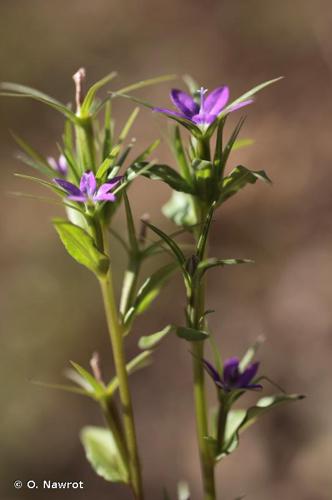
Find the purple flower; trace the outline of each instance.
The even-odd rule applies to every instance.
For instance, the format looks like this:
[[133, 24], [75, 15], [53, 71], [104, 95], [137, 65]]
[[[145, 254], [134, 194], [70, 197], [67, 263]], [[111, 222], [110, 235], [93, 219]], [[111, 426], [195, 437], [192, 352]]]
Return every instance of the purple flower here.
[[[196, 100], [190, 95], [183, 91], [176, 89], [171, 89], [170, 98], [178, 111], [164, 108], [154, 108], [155, 111], [165, 114], [176, 119], [183, 119], [197, 126], [208, 126], [213, 123], [225, 108], [229, 100], [229, 88], [226, 86], [220, 86], [209, 93], [202, 86], [198, 91], [198, 100]], [[236, 110], [253, 102], [254, 100], [250, 99], [229, 107], [227, 111], [231, 112]]]
[[225, 360], [222, 377], [218, 372], [207, 360], [203, 360], [204, 367], [215, 383], [217, 387], [227, 392], [239, 389], [262, 389], [262, 385], [253, 383], [252, 382], [258, 370], [259, 362], [251, 363], [241, 372], [239, 367], [240, 361], [236, 356]]
[[68, 171], [68, 167], [66, 158], [62, 153], [57, 160], [53, 157], [47, 157], [47, 161], [51, 168], [58, 173], [64, 176], [66, 176]]
[[107, 201], [115, 202], [116, 196], [112, 191], [119, 183], [122, 177], [121, 176], [115, 177], [109, 181], [97, 187], [96, 179], [93, 172], [89, 171], [83, 174], [81, 178], [79, 187], [63, 179], [55, 178], [54, 182], [67, 192], [68, 199], [74, 201], [81, 203], [91, 202], [93, 203]]

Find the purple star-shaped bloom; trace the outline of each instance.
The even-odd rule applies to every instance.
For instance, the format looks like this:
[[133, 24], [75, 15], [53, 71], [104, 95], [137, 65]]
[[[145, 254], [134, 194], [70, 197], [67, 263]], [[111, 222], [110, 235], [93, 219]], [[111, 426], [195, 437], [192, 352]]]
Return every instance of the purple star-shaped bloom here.
[[52, 169], [61, 175], [66, 176], [68, 171], [68, 167], [66, 158], [62, 153], [57, 160], [53, 157], [48, 157], [47, 160], [48, 163]]
[[[155, 111], [165, 114], [171, 117], [184, 119], [197, 126], [208, 126], [213, 123], [225, 108], [229, 100], [229, 88], [226, 86], [220, 86], [209, 93], [202, 87], [198, 90], [199, 98], [199, 103], [192, 96], [181, 90], [175, 89], [171, 89], [170, 97], [177, 110], [177, 111], [165, 108], [154, 108]], [[253, 102], [253, 99], [240, 102], [229, 108], [228, 112], [234, 111]]]
[[240, 361], [236, 356], [225, 360], [222, 377], [218, 372], [207, 360], [203, 360], [204, 367], [215, 383], [217, 387], [227, 392], [239, 389], [257, 390], [262, 389], [262, 385], [253, 383], [252, 382], [259, 368], [259, 362], [251, 363], [241, 372], [239, 368]]
[[72, 183], [63, 179], [55, 178], [54, 182], [58, 184], [67, 194], [68, 199], [74, 201], [81, 203], [91, 202], [95, 203], [98, 202], [109, 201], [113, 202], [117, 199], [115, 195], [112, 191], [119, 183], [122, 177], [120, 176], [114, 178], [98, 187], [94, 173], [90, 171], [83, 173], [80, 182], [80, 186], [78, 187]]

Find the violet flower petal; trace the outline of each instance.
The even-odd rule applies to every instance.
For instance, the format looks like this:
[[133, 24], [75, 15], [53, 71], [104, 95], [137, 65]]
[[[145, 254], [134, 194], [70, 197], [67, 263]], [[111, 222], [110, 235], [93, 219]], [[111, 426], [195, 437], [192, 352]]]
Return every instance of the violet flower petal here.
[[53, 181], [57, 184], [69, 194], [72, 196], [84, 197], [84, 195], [80, 189], [76, 186], [70, 182], [67, 181], [63, 179], [57, 178], [53, 179]]
[[244, 101], [243, 101], [234, 105], [234, 106], [231, 105], [228, 111], [228, 112], [232, 112], [237, 110], [250, 104], [254, 102], [254, 100], [252, 99]]
[[174, 105], [186, 116], [190, 119], [192, 115], [197, 114], [199, 110], [199, 106], [195, 102], [192, 96], [183, 91], [176, 89], [171, 89], [170, 97]]
[[87, 196], [83, 195], [69, 195], [68, 198], [69, 200], [79, 202], [85, 203], [88, 199]]
[[222, 383], [220, 375], [217, 371], [213, 366], [212, 364], [207, 361], [203, 359], [203, 363], [204, 367], [208, 373], [217, 385], [222, 386]]
[[61, 154], [58, 161], [58, 170], [64, 175], [66, 175], [68, 170], [68, 166], [67, 161], [64, 155], [62, 154]]
[[220, 113], [227, 103], [229, 99], [229, 88], [226, 86], [222, 86], [217, 88], [210, 92], [204, 100], [203, 107], [203, 111], [208, 114], [219, 115]]
[[198, 125], [202, 125], [206, 124], [208, 125], [212, 123], [217, 117], [217, 115], [211, 114], [210, 114], [203, 112], [204, 113], [200, 113], [193, 116], [192, 119], [193, 122]]
[[80, 189], [82, 193], [86, 194], [90, 197], [93, 197], [97, 188], [96, 181], [95, 177], [92, 171], [90, 171], [84, 173], [81, 178], [80, 185]]
[[251, 381], [255, 376], [258, 370], [259, 365], [259, 361], [251, 364], [245, 369], [243, 373], [240, 373], [237, 381], [236, 384], [239, 387], [245, 387], [249, 385]]
[[152, 109], [154, 110], [153, 111], [168, 115], [173, 116], [191, 121], [191, 118], [184, 114], [170, 109], [164, 108], [160, 108], [156, 107]]
[[227, 359], [224, 364], [223, 377], [223, 381], [225, 385], [231, 387], [237, 379], [238, 373], [239, 361], [240, 363], [239, 358], [235, 357], [234, 357]]

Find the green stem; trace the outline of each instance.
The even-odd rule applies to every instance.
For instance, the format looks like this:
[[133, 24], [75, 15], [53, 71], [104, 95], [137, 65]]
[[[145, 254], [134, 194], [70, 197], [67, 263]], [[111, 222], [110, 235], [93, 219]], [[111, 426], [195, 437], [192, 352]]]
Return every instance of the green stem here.
[[[193, 367], [194, 399], [196, 420], [197, 437], [199, 449], [201, 469], [204, 493], [204, 500], [216, 500], [216, 493], [214, 472], [215, 462], [208, 442], [206, 438], [209, 434], [208, 417], [205, 389], [205, 374], [202, 360], [204, 357], [204, 342], [192, 342], [193, 359], [192, 363]], [[188, 310], [188, 326], [197, 329], [204, 327], [204, 320], [200, 319], [204, 317], [205, 307], [205, 284], [203, 278], [199, 284], [194, 284], [192, 295], [189, 299]], [[195, 231], [195, 238], [197, 244], [203, 226], [205, 221], [207, 211], [205, 203], [194, 197], [194, 204], [197, 220], [199, 224]], [[211, 157], [209, 140], [197, 140], [196, 152], [199, 159], [210, 160]]]
[[124, 464], [128, 464], [128, 453], [125, 440], [124, 439], [123, 431], [120, 418], [115, 406], [110, 400], [109, 402], [106, 398], [100, 401], [100, 406], [105, 420], [110, 430], [111, 431]]
[[129, 470], [131, 483], [136, 500], [144, 500], [140, 466], [138, 452], [131, 396], [129, 388], [128, 374], [126, 368], [125, 356], [122, 327], [119, 322], [115, 298], [111, 268], [110, 268], [106, 276], [99, 278], [104, 304], [107, 321], [113, 352], [114, 361], [117, 375], [119, 382], [119, 390], [122, 409], [123, 420], [129, 459]]

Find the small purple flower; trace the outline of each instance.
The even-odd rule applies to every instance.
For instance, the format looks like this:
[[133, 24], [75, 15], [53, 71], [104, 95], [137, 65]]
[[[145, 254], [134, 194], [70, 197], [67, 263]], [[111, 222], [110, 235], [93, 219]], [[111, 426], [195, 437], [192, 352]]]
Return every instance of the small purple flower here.
[[215, 383], [217, 387], [227, 392], [239, 389], [257, 390], [262, 389], [262, 385], [253, 383], [252, 382], [259, 368], [259, 362], [252, 363], [247, 366], [244, 371], [241, 372], [239, 368], [240, 361], [236, 356], [225, 360], [222, 377], [218, 372], [207, 360], [203, 360], [204, 367]]
[[79, 187], [63, 179], [55, 178], [54, 182], [67, 192], [67, 199], [81, 203], [93, 202], [92, 203], [107, 201], [115, 202], [116, 198], [115, 194], [111, 192], [119, 183], [122, 177], [121, 176], [115, 177], [109, 181], [97, 187], [96, 179], [93, 172], [89, 171], [83, 174], [81, 178]]
[[53, 157], [47, 157], [47, 161], [51, 168], [55, 171], [61, 175], [66, 176], [68, 171], [68, 166], [67, 161], [64, 155], [62, 153], [57, 160]]
[[[154, 108], [155, 111], [165, 114], [171, 117], [183, 119], [188, 121], [197, 126], [208, 126], [213, 123], [225, 108], [229, 100], [229, 88], [226, 86], [220, 86], [209, 93], [202, 86], [198, 91], [198, 102], [190, 95], [183, 91], [176, 89], [171, 89], [170, 98], [178, 111], [164, 108]], [[234, 111], [253, 102], [254, 100], [250, 99], [231, 106], [228, 110], [228, 112]]]

